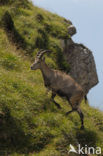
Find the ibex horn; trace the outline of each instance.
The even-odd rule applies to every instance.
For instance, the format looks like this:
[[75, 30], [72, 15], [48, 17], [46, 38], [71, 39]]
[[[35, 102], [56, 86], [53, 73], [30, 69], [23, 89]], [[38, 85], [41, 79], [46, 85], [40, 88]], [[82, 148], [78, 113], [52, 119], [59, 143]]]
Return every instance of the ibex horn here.
[[37, 53], [37, 57], [41, 58], [45, 53], [50, 52], [52, 51], [50, 50], [41, 50]]

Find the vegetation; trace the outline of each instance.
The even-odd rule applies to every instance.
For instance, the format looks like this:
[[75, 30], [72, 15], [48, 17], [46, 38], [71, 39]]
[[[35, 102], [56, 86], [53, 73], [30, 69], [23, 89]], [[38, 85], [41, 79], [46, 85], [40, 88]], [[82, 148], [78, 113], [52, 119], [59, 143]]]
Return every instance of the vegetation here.
[[[11, 4], [9, 5], [5, 5], [1, 6], [0, 15], [0, 21], [1, 25], [6, 31], [9, 40], [17, 46], [17, 48], [21, 48], [25, 50], [25, 54], [30, 56], [33, 57], [39, 48], [40, 49], [44, 49], [44, 48], [52, 50], [54, 52], [48, 57], [54, 58], [54, 62], [52, 66], [55, 68], [58, 68], [67, 72], [69, 71], [69, 66], [66, 62], [62, 52], [62, 49], [60, 43], [60, 39], [66, 39], [70, 37], [67, 31], [67, 27], [70, 23], [63, 18], [49, 12], [33, 6], [32, 5], [31, 3], [26, 1], [27, 0], [23, 0], [23, 2], [19, 1], [20, 0], [12, 1], [8, 0], [8, 4]], [[63, 58], [61, 59], [60, 59], [58, 64], [58, 58]], [[57, 66], [53, 66], [55, 64], [57, 64]], [[58, 52], [58, 53], [55, 52], [59, 51]]]
[[[95, 147], [100, 145], [103, 153], [103, 113], [98, 110], [91, 107], [87, 105], [83, 101], [81, 105], [85, 116], [85, 130], [79, 130], [80, 126], [80, 120], [78, 115], [74, 113], [67, 117], [66, 118], [65, 114], [67, 110], [71, 109], [66, 100], [61, 98], [57, 96], [56, 100], [62, 106], [62, 110], [58, 110], [54, 104], [50, 100], [51, 93], [46, 94], [46, 88], [44, 87], [41, 72], [38, 70], [34, 72], [30, 70], [30, 66], [32, 61], [35, 56], [37, 51], [42, 48], [47, 48], [52, 50], [54, 52], [46, 56], [46, 61], [48, 65], [54, 68], [62, 69], [67, 71], [67, 64], [65, 64], [65, 60], [62, 56], [62, 50], [60, 46], [60, 40], [66, 37], [66, 30], [67, 24], [63, 18], [36, 7], [30, 3], [26, 3], [19, 4], [22, 2], [17, 0], [9, 5], [5, 5], [0, 6], [0, 73], [0, 155], [21, 156], [27, 155], [34, 156], [68, 156], [69, 144], [76, 146], [79, 142], [82, 146], [86, 145]], [[3, 21], [5, 13], [13, 20], [12, 29], [10, 32], [5, 28]], [[16, 42], [17, 37], [18, 35], [24, 42], [25, 48], [18, 42]], [[10, 40], [12, 39], [12, 32], [17, 31], [17, 36], [14, 35], [15, 40]], [[46, 44], [43, 39], [44, 35]]]

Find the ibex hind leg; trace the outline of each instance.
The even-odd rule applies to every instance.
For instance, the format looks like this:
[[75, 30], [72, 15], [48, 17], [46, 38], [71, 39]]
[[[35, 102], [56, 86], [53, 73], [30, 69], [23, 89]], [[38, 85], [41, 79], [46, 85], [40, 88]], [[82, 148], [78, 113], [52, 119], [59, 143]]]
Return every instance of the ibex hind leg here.
[[71, 101], [70, 101], [68, 97], [67, 99], [69, 103], [72, 108], [72, 110], [67, 112], [66, 113], [65, 115], [67, 116], [68, 115], [77, 110], [78, 109], [73, 108]]
[[52, 92], [51, 100], [54, 102], [57, 107], [57, 108], [61, 109], [61, 107], [54, 99], [56, 95], [56, 93]]
[[79, 114], [81, 121], [81, 129], [84, 129], [84, 116], [80, 108], [78, 108], [77, 111], [78, 115]]
[[72, 110], [67, 112], [66, 115], [66, 116], [70, 114], [75, 111], [79, 114], [81, 121], [81, 129], [84, 129], [84, 116], [80, 108], [79, 107], [78, 103], [75, 105], [73, 105], [69, 99], [68, 99], [70, 106], [71, 104]]
[[70, 111], [66, 112], [66, 116], [70, 114], [75, 111], [77, 110], [73, 109]]
[[72, 109], [72, 110], [67, 112], [66, 115], [66, 116], [70, 114], [75, 111], [79, 114], [81, 121], [81, 130], [85, 129], [84, 128], [84, 116], [80, 108], [76, 109]]

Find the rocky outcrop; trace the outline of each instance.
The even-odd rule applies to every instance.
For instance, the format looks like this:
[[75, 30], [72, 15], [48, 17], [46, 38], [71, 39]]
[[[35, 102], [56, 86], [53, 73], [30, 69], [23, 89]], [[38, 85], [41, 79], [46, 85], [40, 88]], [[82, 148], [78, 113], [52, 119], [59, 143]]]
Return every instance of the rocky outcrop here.
[[72, 35], [76, 34], [76, 28], [72, 25], [71, 24], [68, 28], [68, 32], [70, 36], [74, 36]]
[[[90, 89], [96, 85], [97, 85], [98, 81], [98, 75], [97, 77], [96, 67], [93, 55], [91, 51], [92, 50], [90, 50], [82, 44], [80, 44], [74, 43], [72, 39], [71, 38], [68, 40], [62, 41], [62, 45], [65, 57], [67, 61], [70, 65], [71, 69], [69, 74], [81, 85], [84, 90], [86, 94], [88, 93]], [[75, 29], [76, 28], [72, 26], [69, 30], [70, 30], [70, 34], [74, 35], [73, 31], [74, 32], [76, 32]]]

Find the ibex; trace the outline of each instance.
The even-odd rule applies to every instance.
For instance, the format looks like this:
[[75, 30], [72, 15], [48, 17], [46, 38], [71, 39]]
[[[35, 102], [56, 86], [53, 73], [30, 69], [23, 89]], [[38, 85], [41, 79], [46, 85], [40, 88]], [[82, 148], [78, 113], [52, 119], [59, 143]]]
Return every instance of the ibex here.
[[41, 57], [46, 53], [50, 51], [46, 50], [42, 50], [37, 53], [34, 63], [31, 67], [31, 71], [32, 70], [40, 69], [42, 73], [44, 79], [44, 83], [47, 88], [52, 91], [52, 96], [51, 98], [52, 100], [58, 108], [62, 108], [61, 107], [54, 99], [57, 93], [60, 97], [65, 97], [68, 101], [72, 108], [73, 109], [65, 114], [67, 115], [75, 111], [79, 114], [81, 121], [81, 129], [85, 128], [84, 127], [84, 123], [83, 121], [84, 117], [83, 114], [79, 106], [81, 102], [84, 97], [84, 93], [80, 85], [76, 83], [74, 79], [72, 78], [67, 74], [58, 70], [54, 70], [49, 68], [45, 62], [45, 59]]

